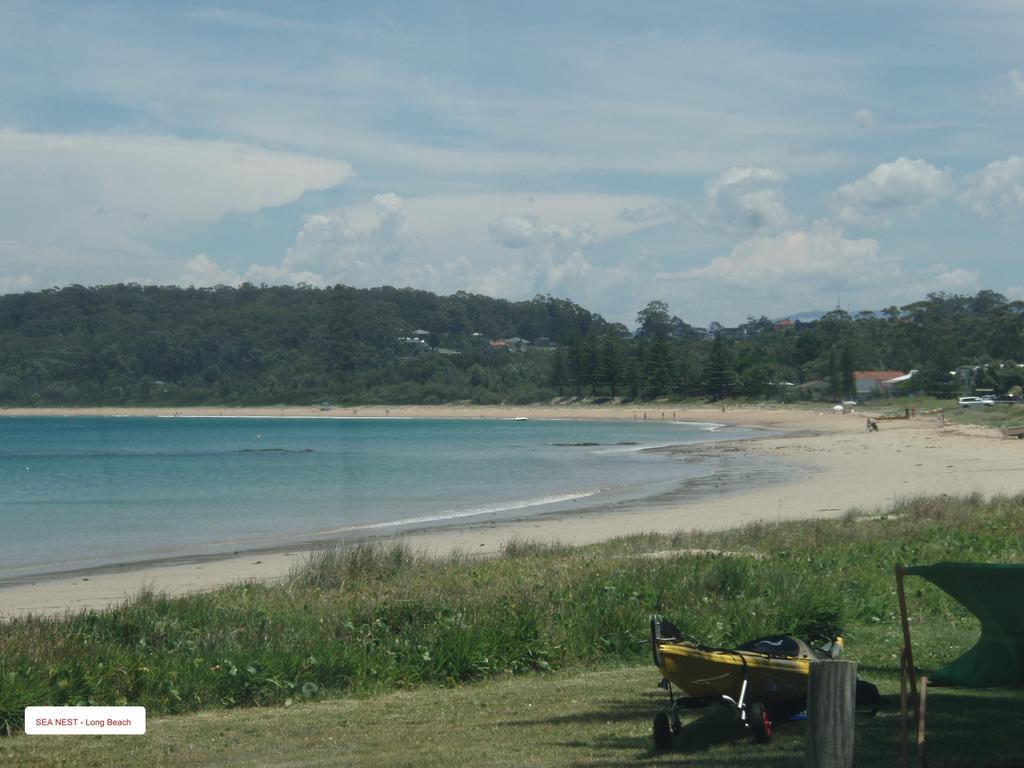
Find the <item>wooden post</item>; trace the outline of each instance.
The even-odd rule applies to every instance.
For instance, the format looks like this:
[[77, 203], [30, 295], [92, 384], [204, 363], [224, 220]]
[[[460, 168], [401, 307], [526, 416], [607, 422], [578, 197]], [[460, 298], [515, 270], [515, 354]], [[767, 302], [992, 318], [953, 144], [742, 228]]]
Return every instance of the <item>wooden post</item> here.
[[908, 759], [908, 719], [907, 715], [908, 709], [907, 680], [905, 672], [906, 658], [906, 654], [901, 652], [900, 669], [900, 762], [900, 768], [909, 768]]
[[925, 726], [926, 704], [928, 681], [927, 676], [922, 676], [920, 683], [918, 708], [917, 737], [917, 744], [918, 764], [919, 768], [925, 768], [927, 765], [925, 735]]
[[808, 683], [807, 708], [807, 726], [805, 734], [805, 768], [852, 768], [854, 749], [854, 720], [856, 697], [857, 663], [850, 661], [823, 660], [811, 662]]
[[898, 604], [900, 610], [903, 639], [902, 660], [906, 661], [910, 687], [912, 697], [916, 698], [916, 680], [914, 676], [914, 668], [908, 615], [905, 596], [904, 585], [905, 567], [898, 564], [895, 568]]

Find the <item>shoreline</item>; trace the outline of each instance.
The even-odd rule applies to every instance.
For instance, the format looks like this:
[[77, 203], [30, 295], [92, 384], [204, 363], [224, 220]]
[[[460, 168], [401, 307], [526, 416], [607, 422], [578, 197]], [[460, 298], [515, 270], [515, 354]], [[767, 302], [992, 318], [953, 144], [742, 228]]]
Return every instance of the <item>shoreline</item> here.
[[[983, 428], [939, 426], [932, 418], [883, 423], [881, 432], [867, 433], [863, 414], [777, 408], [696, 409], [577, 405], [508, 407], [490, 406], [379, 406], [332, 410], [328, 415], [370, 418], [567, 418], [593, 420], [652, 420], [686, 421], [773, 430], [776, 434], [659, 449], [704, 460], [710, 457], [749, 476], [703, 478], [703, 489], [683, 488], [657, 499], [502, 519], [469, 521], [363, 537], [359, 541], [404, 542], [419, 550], [437, 554], [458, 550], [468, 554], [491, 555], [512, 539], [557, 541], [581, 545], [638, 532], [728, 528], [758, 521], [805, 519], [842, 514], [854, 506], [870, 511], [905, 497], [926, 494], [1023, 493], [1024, 451], [998, 450], [997, 432]], [[217, 555], [181, 557], [27, 577], [28, 583], [0, 585], [0, 619], [32, 613], [54, 614], [115, 605], [145, 588], [174, 595], [203, 591], [241, 580], [279, 581], [314, 551], [338, 545], [340, 540], [324, 540]], [[290, 417], [324, 413], [317, 408], [277, 408], [265, 409], [0, 409], [0, 416], [192, 416]], [[748, 475], [751, 463], [782, 466], [785, 477], [772, 483]]]
[[789, 407], [753, 406], [738, 406], [728, 410], [710, 407], [685, 407], [670, 404], [651, 406], [571, 404], [567, 405], [526, 405], [522, 406], [449, 404], [445, 405], [381, 405], [341, 407], [332, 405], [326, 410], [319, 406], [247, 406], [241, 407], [207, 406], [174, 407], [154, 406], [112, 407], [0, 407], [0, 417], [153, 417], [292, 418], [349, 418], [506, 419], [527, 418], [546, 419], [673, 421], [740, 426], [767, 426], [797, 416], [832, 416], [827, 407], [806, 410]]

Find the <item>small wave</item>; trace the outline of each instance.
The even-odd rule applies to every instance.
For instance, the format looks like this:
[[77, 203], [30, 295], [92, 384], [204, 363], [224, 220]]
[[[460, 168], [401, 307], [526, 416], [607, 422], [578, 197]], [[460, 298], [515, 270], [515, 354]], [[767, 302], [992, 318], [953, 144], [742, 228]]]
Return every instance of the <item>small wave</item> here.
[[683, 421], [671, 421], [672, 424], [679, 425], [696, 427], [703, 431], [714, 431], [729, 426], [725, 423], [705, 422]]
[[557, 495], [505, 502], [462, 510], [447, 510], [433, 514], [376, 523], [369, 523], [322, 531], [319, 535], [378, 529], [440, 522], [444, 521], [517, 510], [587, 498], [599, 494], [600, 490], [594, 491]]
[[245, 448], [241, 449], [164, 451], [160, 450], [148, 451], [128, 450], [122, 451], [56, 452], [22, 453], [0, 452], [0, 460], [12, 460], [25, 461], [51, 459], [70, 459], [81, 460], [143, 458], [186, 458], [227, 456], [237, 454], [307, 454], [316, 452], [311, 448], [292, 449], [286, 448]]
[[657, 450], [675, 447], [681, 443], [676, 442], [649, 444], [621, 444], [590, 452], [595, 455], [637, 453], [647, 451]]
[[556, 447], [590, 447], [613, 446], [636, 446], [641, 444], [634, 441], [622, 441], [615, 443], [581, 442], [571, 443], [549, 443], [549, 445]]
[[236, 450], [237, 453], [279, 453], [283, 454], [302, 453], [313, 453], [314, 449], [309, 448], [301, 449], [271, 448], [248, 448]]
[[[241, 420], [281, 421], [294, 420], [350, 421], [380, 421], [415, 420], [417, 417], [403, 416], [379, 416], [325, 415], [304, 415], [242, 414], [183, 414], [178, 415], [170, 414], [157, 414], [154, 418], [167, 419], [199, 419], [222, 420], [232, 419]], [[141, 416], [140, 418], [153, 418], [148, 416]]]

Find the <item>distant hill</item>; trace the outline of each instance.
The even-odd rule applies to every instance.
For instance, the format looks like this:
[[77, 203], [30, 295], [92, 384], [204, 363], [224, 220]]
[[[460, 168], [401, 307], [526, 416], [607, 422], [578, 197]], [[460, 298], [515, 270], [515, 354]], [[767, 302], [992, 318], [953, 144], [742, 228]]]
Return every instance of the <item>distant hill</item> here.
[[977, 366], [977, 386], [1002, 391], [1024, 382], [1024, 305], [987, 290], [972, 297], [937, 294], [903, 307], [873, 313], [799, 312], [788, 317], [802, 322], [797, 329], [778, 328], [766, 318], [752, 320], [733, 333], [703, 333], [674, 316], [665, 301], [652, 301], [638, 312], [636, 333], [568, 300], [544, 296], [517, 302], [460, 292], [445, 297], [414, 289], [330, 287], [244, 286], [203, 289], [131, 285], [80, 286], [0, 296], [0, 405], [204, 404], [347, 403], [536, 402], [561, 397], [640, 400], [697, 397], [797, 398], [811, 396], [799, 387], [780, 388], [779, 382], [828, 381], [828, 392], [838, 397], [852, 387], [853, 370], [920, 370], [914, 382], [931, 392], [948, 394], [960, 386], [948, 374], [959, 366]]

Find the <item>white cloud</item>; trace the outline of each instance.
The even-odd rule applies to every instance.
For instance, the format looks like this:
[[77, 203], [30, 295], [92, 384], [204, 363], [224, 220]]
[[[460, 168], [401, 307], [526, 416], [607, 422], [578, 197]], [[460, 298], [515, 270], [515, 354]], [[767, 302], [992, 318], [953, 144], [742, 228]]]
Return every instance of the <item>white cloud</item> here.
[[415, 285], [425, 287], [431, 283], [430, 269], [418, 264], [410, 249], [416, 238], [407, 225], [404, 200], [393, 193], [375, 195], [370, 205], [309, 216], [280, 265], [252, 265], [246, 273], [246, 279], [256, 282], [322, 285], [339, 282], [359, 286], [386, 284]]
[[575, 249], [589, 246], [598, 238], [592, 222], [583, 220], [564, 225], [544, 225], [535, 215], [503, 215], [490, 222], [488, 229], [494, 241], [507, 248], [517, 249], [532, 246], [553, 246], [559, 248]]
[[959, 268], [944, 269], [940, 267], [937, 273], [930, 275], [926, 275], [913, 284], [913, 291], [917, 296], [922, 297], [930, 293], [941, 292], [953, 294], [970, 295], [978, 292], [981, 287], [979, 273], [975, 270]]
[[917, 213], [936, 204], [953, 193], [953, 184], [950, 172], [941, 170], [922, 159], [913, 160], [902, 157], [893, 162], [880, 164], [868, 174], [851, 183], [840, 186], [832, 196], [832, 204], [836, 215], [841, 221], [852, 224], [884, 226], [889, 223], [891, 215], [898, 213]]
[[223, 269], [214, 262], [205, 254], [200, 253], [193, 257], [186, 262], [182, 274], [179, 279], [181, 284], [186, 286], [203, 287], [209, 287], [221, 285], [237, 286], [241, 281], [240, 276], [235, 272]]
[[793, 217], [787, 209], [780, 186], [787, 181], [787, 177], [782, 173], [773, 169], [757, 167], [732, 167], [707, 183], [705, 189], [708, 223], [713, 226], [723, 226], [743, 230], [771, 229], [778, 230], [792, 225]]
[[878, 242], [873, 239], [846, 239], [840, 229], [820, 220], [809, 230], [792, 230], [776, 236], [754, 237], [739, 243], [728, 256], [717, 257], [704, 267], [662, 277], [700, 278], [740, 286], [765, 288], [795, 281], [818, 280], [858, 285], [898, 271], [895, 264], [879, 256]]
[[129, 275], [161, 281], [178, 278], [203, 284], [226, 282], [235, 275], [217, 275], [212, 262], [191, 261], [184, 274], [177, 276], [163, 254], [149, 242], [152, 235], [186, 230], [199, 222], [213, 222], [230, 212], [252, 212], [293, 201], [306, 191], [333, 186], [353, 173], [347, 163], [227, 142], [190, 141], [168, 136], [113, 134], [41, 134], [0, 128], [0, 231], [21, 250], [45, 255], [35, 262], [49, 271], [35, 279], [44, 284], [75, 282], [91, 283], [123, 281]]
[[874, 124], [875, 117], [871, 109], [858, 109], [853, 116], [854, 122], [862, 128], [871, 128]]
[[966, 179], [966, 188], [960, 196], [960, 201], [979, 214], [986, 216], [996, 216], [1024, 212], [1024, 156], [1014, 155], [1005, 160], [992, 162], [979, 172], [969, 175]]
[[679, 206], [667, 203], [657, 203], [635, 208], [623, 208], [618, 215], [621, 221], [640, 224], [655, 223], [662, 223], [677, 218], [680, 214]]
[[537, 228], [536, 217], [531, 217], [503, 215], [489, 224], [488, 229], [493, 239], [506, 248], [524, 248], [534, 243]]
[[333, 187], [353, 175], [350, 164], [314, 156], [266, 150], [255, 146], [229, 142], [189, 141], [169, 136], [135, 135], [47, 134], [0, 130], [0, 170], [5, 176], [6, 195], [50, 211], [126, 212], [163, 221], [214, 220], [231, 211], [248, 212], [293, 201], [307, 190]]
[[600, 312], [627, 300], [623, 291], [638, 282], [632, 264], [604, 263], [591, 257], [591, 252], [611, 239], [641, 231], [657, 223], [657, 218], [639, 222], [623, 221], [621, 212], [671, 204], [657, 198], [636, 196], [527, 194], [443, 196], [406, 199], [392, 193], [374, 196], [369, 202], [308, 216], [284, 257], [277, 263], [252, 265], [238, 270], [246, 281], [271, 284], [304, 282], [315, 286], [341, 283], [361, 287], [385, 284], [415, 287], [442, 293], [464, 290], [513, 299], [527, 298], [541, 292], [566, 296]]
[[32, 276], [26, 273], [11, 275], [0, 275], [0, 294], [24, 292], [30, 290], [34, 282]]
[[851, 310], [872, 309], [915, 301], [932, 292], [971, 294], [980, 289], [981, 281], [978, 271], [961, 267], [937, 264], [921, 267], [901, 263], [897, 255], [883, 252], [878, 241], [872, 238], [847, 238], [837, 226], [818, 220], [810, 229], [788, 231], [775, 236], [753, 237], [738, 243], [727, 256], [716, 257], [703, 267], [654, 275], [662, 288], [662, 294], [676, 303], [682, 302], [706, 321], [713, 318], [731, 325], [756, 312], [776, 316], [802, 311], [828, 309], [838, 306]]
[[1020, 97], [1024, 97], [1024, 74], [1017, 68], [1003, 74], [1001, 77], [1007, 81], [1014, 95]]
[[584, 249], [598, 241], [598, 233], [592, 222], [581, 219], [568, 224], [545, 224], [537, 216], [515, 216], [505, 215], [497, 218], [490, 223], [488, 230], [493, 240], [504, 248], [517, 249], [516, 259], [511, 263], [506, 259], [471, 272], [470, 281], [479, 290], [486, 286], [495, 287], [502, 295], [509, 295], [509, 287], [529, 287], [532, 293], [555, 293], [566, 295], [588, 291], [603, 291], [610, 285], [612, 273], [619, 274], [614, 268], [598, 267], [590, 263], [584, 253]]

